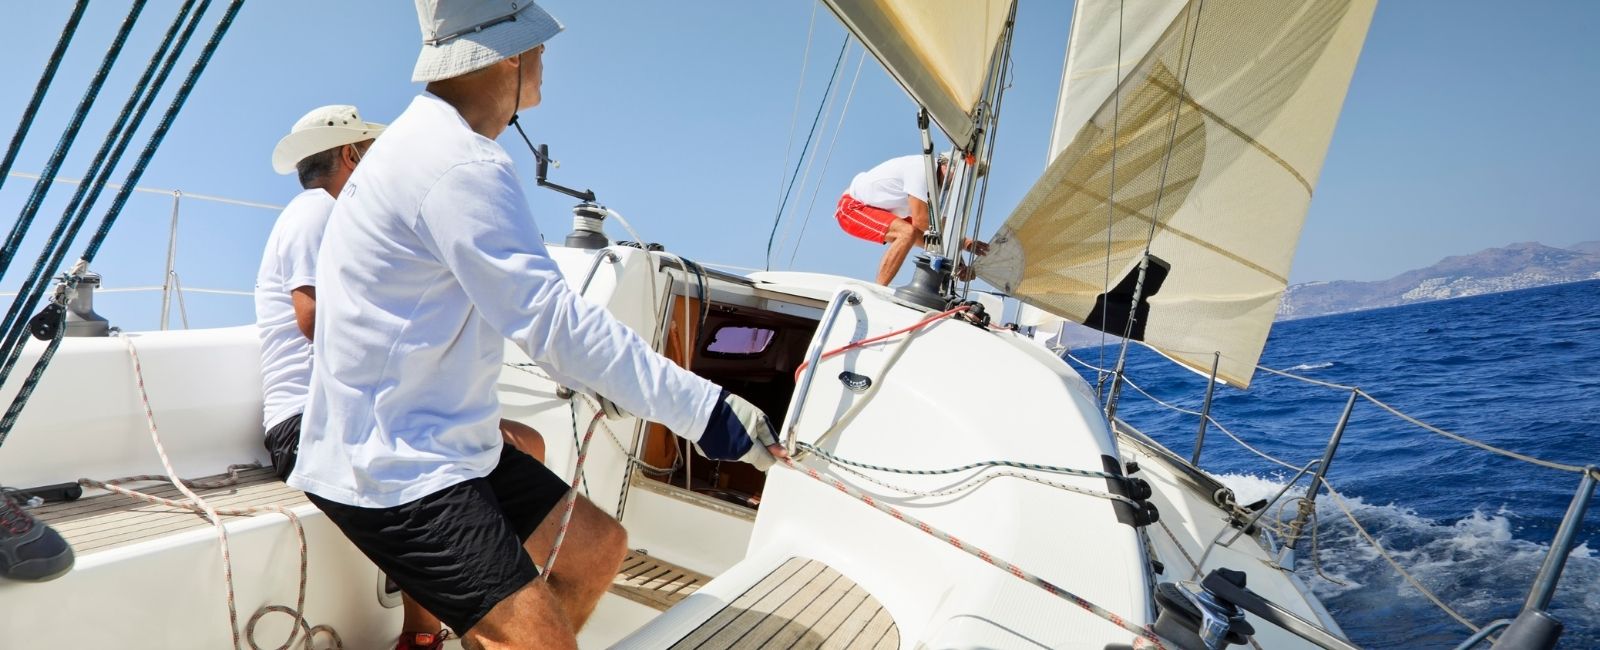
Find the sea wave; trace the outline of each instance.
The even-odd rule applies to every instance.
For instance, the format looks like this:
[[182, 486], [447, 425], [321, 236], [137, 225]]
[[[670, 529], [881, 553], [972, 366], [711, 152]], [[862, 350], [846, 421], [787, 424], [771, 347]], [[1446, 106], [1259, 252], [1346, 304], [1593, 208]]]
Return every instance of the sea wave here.
[[[1600, 460], [1600, 373], [1583, 371], [1600, 366], [1600, 335], [1600, 290], [1597, 281], [1281, 323], [1275, 326], [1259, 363], [1361, 388], [1427, 424], [1534, 456], [1578, 465]], [[1333, 463], [1332, 478], [1359, 520], [1424, 585], [1477, 624], [1517, 614], [1573, 495], [1574, 474], [1541, 470], [1443, 439], [1360, 400], [1355, 404]], [[1320, 570], [1338, 583], [1318, 577], [1314, 566], [1299, 567], [1350, 638], [1362, 647], [1454, 647], [1469, 630], [1438, 611], [1377, 554], [1325, 494], [1317, 498]], [[1248, 391], [1216, 388], [1211, 418], [1259, 450], [1297, 466], [1319, 458], [1349, 399], [1348, 391], [1258, 374]], [[1600, 648], [1600, 522], [1592, 511], [1582, 526], [1551, 611], [1567, 626], [1562, 647]], [[1203, 447], [1202, 466], [1227, 478], [1243, 504], [1273, 496], [1293, 472], [1274, 474], [1264, 460], [1232, 443], [1213, 426]], [[1127, 374], [1167, 403], [1198, 404], [1208, 388], [1206, 379], [1138, 346], [1129, 351]], [[1167, 410], [1128, 390], [1117, 414], [1173, 449], [1191, 450], [1196, 438], [1195, 416]], [[1313, 553], [1304, 544], [1298, 556], [1308, 562]]]
[[1335, 362], [1322, 362], [1318, 363], [1304, 363], [1288, 368], [1287, 371], [1292, 372], [1301, 372], [1319, 370], [1330, 368], [1334, 366]]
[[[1490, 512], [1479, 510], [1454, 521], [1433, 520], [1396, 504], [1372, 504], [1358, 497], [1344, 497], [1348, 510], [1408, 574], [1475, 624], [1516, 615], [1551, 546], [1517, 536], [1517, 513], [1505, 508]], [[1470, 630], [1449, 618], [1404, 578], [1361, 535], [1334, 501], [1323, 493], [1317, 501], [1318, 539], [1315, 559], [1304, 544], [1297, 569], [1331, 611], [1366, 614], [1339, 618], [1347, 628], [1361, 628], [1378, 619], [1395, 648], [1425, 645], [1469, 634]], [[1581, 620], [1600, 610], [1600, 553], [1583, 543], [1572, 549], [1550, 610], [1559, 619]], [[1286, 476], [1265, 477], [1251, 474], [1225, 474], [1217, 476], [1245, 503], [1274, 496], [1284, 487]], [[1600, 642], [1592, 630], [1570, 629], [1563, 641], [1571, 647], [1596, 647]], [[1414, 630], [1400, 635], [1393, 621], [1411, 621]], [[1304, 480], [1284, 497], [1293, 500], [1304, 494]], [[1293, 506], [1284, 509], [1282, 517], [1293, 517]]]

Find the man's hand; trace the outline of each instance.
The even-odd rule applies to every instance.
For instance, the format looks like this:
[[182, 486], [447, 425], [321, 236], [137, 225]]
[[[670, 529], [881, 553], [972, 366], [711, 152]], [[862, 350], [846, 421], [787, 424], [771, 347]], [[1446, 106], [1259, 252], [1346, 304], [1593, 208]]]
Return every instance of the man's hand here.
[[720, 400], [712, 412], [707, 425], [696, 446], [705, 457], [720, 460], [736, 460], [748, 463], [763, 471], [769, 469], [777, 459], [787, 458], [787, 453], [779, 443], [775, 429], [767, 416], [751, 403], [723, 388]]
[[989, 250], [989, 245], [984, 242], [973, 240], [969, 238], [963, 238], [963, 250], [979, 256], [986, 255]]

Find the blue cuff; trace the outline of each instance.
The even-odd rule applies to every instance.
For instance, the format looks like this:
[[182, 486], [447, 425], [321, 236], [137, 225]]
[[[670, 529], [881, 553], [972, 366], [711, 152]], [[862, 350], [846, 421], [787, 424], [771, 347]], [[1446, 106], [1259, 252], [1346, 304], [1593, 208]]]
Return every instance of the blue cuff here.
[[729, 394], [726, 389], [722, 389], [715, 406], [708, 419], [707, 427], [697, 443], [701, 450], [708, 458], [720, 460], [736, 460], [744, 456], [752, 447], [753, 443], [744, 425], [734, 413], [727, 400]]

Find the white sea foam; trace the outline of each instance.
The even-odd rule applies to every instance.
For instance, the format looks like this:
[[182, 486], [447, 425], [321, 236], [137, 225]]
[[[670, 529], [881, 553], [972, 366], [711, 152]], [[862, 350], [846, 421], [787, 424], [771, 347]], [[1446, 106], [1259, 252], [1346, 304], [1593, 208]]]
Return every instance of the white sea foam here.
[[[1549, 549], [1549, 545], [1516, 536], [1518, 514], [1504, 508], [1491, 512], [1479, 510], [1453, 521], [1438, 521], [1421, 516], [1409, 508], [1393, 504], [1370, 504], [1359, 497], [1344, 497], [1352, 514], [1412, 576], [1460, 612], [1479, 623], [1516, 614]], [[1399, 620], [1440, 621], [1441, 629], [1449, 631], [1452, 624], [1438, 612], [1365, 541], [1330, 497], [1323, 493], [1317, 501], [1321, 572], [1339, 583], [1317, 576], [1307, 545], [1302, 545], [1300, 572], [1324, 601], [1337, 611], [1388, 612]], [[1587, 642], [1600, 622], [1600, 554], [1584, 544], [1572, 549], [1551, 609]], [[1289, 476], [1264, 477], [1246, 474], [1226, 474], [1218, 477], [1243, 504], [1275, 496]], [[1298, 485], [1285, 497], [1290, 500], [1305, 493]], [[1283, 510], [1281, 517], [1293, 517], [1293, 504]]]
[[1304, 363], [1288, 368], [1287, 371], [1292, 372], [1300, 372], [1318, 370], [1329, 368], [1336, 364], [1332, 362], [1322, 362], [1318, 363]]

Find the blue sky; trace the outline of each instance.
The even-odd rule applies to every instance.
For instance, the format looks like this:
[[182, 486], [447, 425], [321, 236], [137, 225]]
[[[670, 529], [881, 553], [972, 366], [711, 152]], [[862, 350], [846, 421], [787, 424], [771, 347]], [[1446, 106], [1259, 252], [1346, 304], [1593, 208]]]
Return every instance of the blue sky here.
[[[1528, 239], [1558, 245], [1600, 239], [1600, 212], [1589, 199], [1600, 136], [1600, 50], [1591, 33], [1600, 23], [1600, 2], [1388, 1], [1378, 8], [1310, 213], [1291, 280], [1379, 279], [1456, 254]], [[543, 105], [523, 114], [531, 136], [563, 163], [554, 180], [594, 190], [649, 238], [695, 260], [760, 267], [769, 230], [795, 153], [783, 165], [800, 88], [795, 154], [820, 103], [845, 33], [829, 13], [803, 0], [672, 2], [637, 0], [551, 0], [543, 4], [568, 26], [548, 47]], [[282, 204], [299, 189], [292, 177], [273, 175], [267, 158], [275, 142], [301, 113], [320, 104], [353, 103], [372, 121], [392, 120], [421, 87], [408, 81], [419, 37], [412, 5], [399, 0], [334, 2], [251, 0], [140, 185]], [[821, 153], [792, 197], [774, 266], [868, 277], [882, 249], [841, 235], [831, 216], [833, 203], [852, 175], [886, 158], [916, 151], [913, 103], [854, 43], [842, 63], [836, 93], [814, 145]], [[1007, 92], [984, 229], [992, 232], [1043, 168], [1071, 9], [1066, 0], [1022, 0], [1015, 54], [1015, 85]], [[184, 201], [176, 265], [187, 287], [249, 289], [273, 212]], [[38, 172], [126, 8], [127, 2], [96, 0], [15, 169]], [[8, 137], [71, 5], [64, 1], [26, 3], [8, 13], [13, 35], [1, 43], [0, 137]], [[96, 264], [110, 287], [159, 284], [172, 202], [169, 197], [136, 195]], [[152, 0], [62, 174], [79, 177], [178, 2]], [[190, 294], [187, 306], [194, 326], [249, 322], [248, 298]], [[157, 322], [155, 296], [103, 295], [99, 310], [127, 328], [150, 328]], [[72, 188], [58, 185], [0, 291], [13, 291]], [[532, 207], [548, 240], [560, 240], [569, 228], [571, 199], [530, 188]], [[0, 208], [13, 220], [32, 182], [13, 178], [0, 191]], [[532, 159], [513, 134], [501, 139], [532, 184]]]

